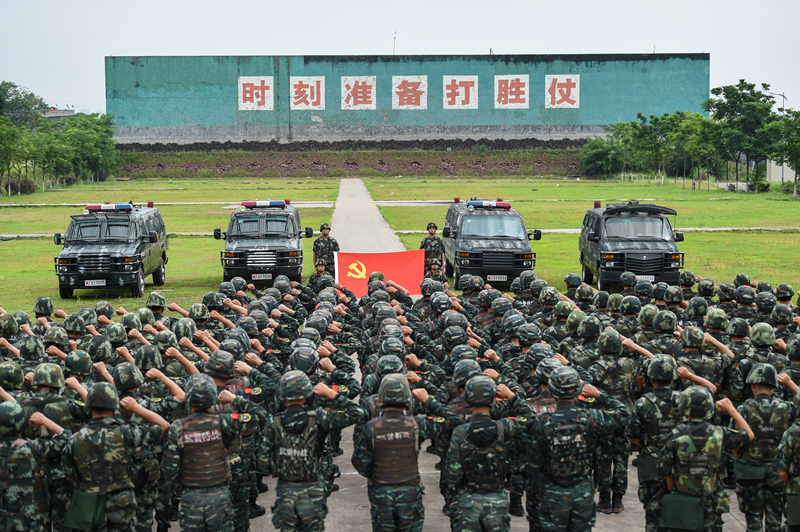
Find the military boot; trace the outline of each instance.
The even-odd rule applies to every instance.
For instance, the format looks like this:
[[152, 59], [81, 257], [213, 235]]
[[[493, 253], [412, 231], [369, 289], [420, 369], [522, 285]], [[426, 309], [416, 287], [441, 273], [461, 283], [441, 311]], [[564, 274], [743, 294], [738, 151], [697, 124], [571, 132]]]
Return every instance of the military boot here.
[[511, 494], [510, 496], [509, 513], [513, 516], [517, 516], [519, 517], [524, 516], [524, 511], [523, 506], [521, 500], [521, 495], [517, 495]]
[[613, 493], [612, 512], [616, 514], [621, 513], [624, 509], [623, 499], [623, 495], [615, 492]]
[[180, 518], [179, 507], [181, 501], [173, 499], [172, 502], [170, 512], [170, 521], [178, 521]]
[[259, 477], [257, 481], [257, 489], [259, 493], [264, 493], [269, 491], [269, 487], [263, 481], [263, 477]]
[[170, 525], [159, 523], [157, 527], [157, 532], [166, 532], [169, 530], [170, 526]]
[[266, 511], [265, 507], [257, 504], [256, 499], [252, 498], [250, 502], [249, 508], [250, 512], [249, 518], [252, 519], [265, 515]]
[[612, 513], [611, 500], [611, 491], [604, 491], [600, 492], [599, 501], [596, 507], [597, 511], [606, 514]]

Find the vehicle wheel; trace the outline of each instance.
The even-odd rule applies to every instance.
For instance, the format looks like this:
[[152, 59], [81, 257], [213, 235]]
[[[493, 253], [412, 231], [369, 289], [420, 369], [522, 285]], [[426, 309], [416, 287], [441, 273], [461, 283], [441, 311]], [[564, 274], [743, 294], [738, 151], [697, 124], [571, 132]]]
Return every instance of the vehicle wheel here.
[[602, 268], [598, 268], [597, 271], [597, 291], [606, 290], [606, 286], [605, 288], [603, 281], [602, 283], [602, 274], [603, 276]]
[[223, 282], [231, 282], [229, 281], [233, 278], [227, 274], [228, 273], [224, 271], [223, 274]]
[[582, 274], [583, 282], [589, 285], [591, 285], [593, 281], [593, 275], [591, 271], [586, 264], [582, 264]]
[[136, 283], [131, 289], [131, 293], [132, 297], [136, 298], [140, 298], [144, 296], [145, 290], [145, 279], [143, 271], [140, 269], [137, 276]]
[[455, 289], [462, 289], [458, 285], [459, 280], [461, 275], [460, 273], [460, 269], [456, 266], [454, 266], [453, 269], [452, 275], [453, 281], [453, 285]]
[[73, 296], [73, 288], [70, 287], [65, 285], [59, 285], [59, 292], [61, 299], [71, 299]]
[[155, 286], [163, 286], [165, 283], [165, 263], [163, 258], [158, 268], [153, 272], [152, 276], [153, 282]]

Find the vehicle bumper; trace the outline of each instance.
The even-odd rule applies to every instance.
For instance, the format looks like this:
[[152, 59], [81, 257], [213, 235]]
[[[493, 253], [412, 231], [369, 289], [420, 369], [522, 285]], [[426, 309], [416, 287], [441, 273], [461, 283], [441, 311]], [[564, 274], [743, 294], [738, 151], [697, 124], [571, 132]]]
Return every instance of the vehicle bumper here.
[[[510, 283], [524, 271], [531, 268], [522, 268], [502, 271], [485, 269], [478, 267], [472, 267], [458, 266], [460, 275], [466, 275], [479, 276], [489, 283], [493, 282]], [[507, 280], [501, 281], [495, 281], [497, 280], [489, 281], [488, 276], [499, 276], [505, 275]]]
[[[653, 275], [654, 279], [651, 283], [665, 282], [671, 285], [677, 285], [679, 282], [680, 270], [667, 270]], [[620, 284], [620, 277], [624, 270], [613, 270], [609, 271], [603, 270], [602, 275], [601, 282], [606, 285], [616, 285]]]
[[[136, 271], [107, 273], [109, 272], [100, 272], [96, 273], [86, 272], [78, 274], [64, 273], [57, 274], [60, 286], [67, 286], [73, 289], [95, 289], [128, 287], [137, 285], [138, 270]], [[86, 286], [86, 281], [103, 281], [105, 284]]]
[[[260, 282], [273, 280], [279, 275], [285, 275], [291, 278], [302, 275], [302, 265], [292, 265], [290, 266], [280, 266], [272, 268], [257, 269], [242, 267], [232, 267], [228, 266], [223, 268], [225, 276], [229, 278], [236, 277], [241, 277], [247, 281], [251, 281]], [[267, 279], [253, 279], [253, 274], [258, 275], [272, 275], [272, 277]]]

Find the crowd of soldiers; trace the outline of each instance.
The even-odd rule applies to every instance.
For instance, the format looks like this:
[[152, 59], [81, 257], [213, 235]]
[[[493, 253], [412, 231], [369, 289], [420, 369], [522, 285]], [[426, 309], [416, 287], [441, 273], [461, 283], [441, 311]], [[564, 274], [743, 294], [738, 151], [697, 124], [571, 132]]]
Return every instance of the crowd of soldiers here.
[[277, 530], [323, 531], [329, 496], [336, 491], [343, 429], [354, 424], [352, 466], [367, 479], [373, 531], [421, 530], [425, 512], [418, 460], [420, 450], [438, 455], [439, 489], [453, 530], [508, 531], [511, 516], [526, 516], [531, 531], [592, 530], [596, 513], [623, 513], [629, 458], [635, 452], [646, 530], [722, 530], [722, 515], [729, 511], [729, 488], [735, 488], [748, 531], [777, 529], [800, 530], [800, 427], [796, 425], [800, 371], [800, 322], [791, 285], [752, 282], [745, 273], [720, 286], [684, 270], [680, 287], [642, 281], [628, 271], [621, 276], [622, 294], [598, 291], [569, 273], [563, 294], [530, 271], [522, 272], [506, 295], [474, 275], [457, 278], [460, 295], [429, 274], [422, 282], [420, 300], [376, 271], [369, 276], [368, 293], [359, 299], [320, 266], [309, 287], [280, 276], [263, 292], [240, 277], [223, 283], [185, 310], [154, 290], [135, 312], [102, 301], [68, 316], [44, 296], [36, 300], [32, 312], [0, 313], [0, 531], [80, 530], [165, 531], [178, 519], [182, 530], [249, 531], [251, 521], [266, 512], [256, 501], [267, 475], [278, 478], [271, 520]]

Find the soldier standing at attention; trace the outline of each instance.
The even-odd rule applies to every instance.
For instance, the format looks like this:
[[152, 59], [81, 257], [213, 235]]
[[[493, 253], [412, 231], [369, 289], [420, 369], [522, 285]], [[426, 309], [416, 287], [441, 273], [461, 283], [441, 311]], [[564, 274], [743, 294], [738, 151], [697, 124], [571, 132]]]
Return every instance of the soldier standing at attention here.
[[441, 268], [441, 261], [437, 258], [435, 258], [430, 261], [429, 270], [425, 274], [425, 278], [430, 278], [443, 284], [447, 283], [447, 277], [445, 273]]
[[443, 240], [435, 234], [438, 228], [435, 222], [429, 222], [427, 225], [427, 229], [429, 233], [421, 242], [420, 249], [425, 249], [425, 272], [427, 273], [430, 269], [431, 260], [435, 259], [439, 259], [441, 265], [446, 264], [445, 251]]
[[326, 264], [325, 271], [331, 275], [335, 280], [335, 271], [334, 252], [339, 252], [340, 248], [336, 239], [330, 236], [331, 227], [329, 223], [323, 223], [320, 227], [321, 236], [316, 239], [313, 245], [314, 262], [316, 265], [318, 259], [324, 260]]

